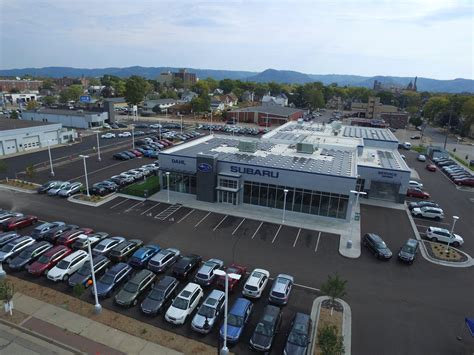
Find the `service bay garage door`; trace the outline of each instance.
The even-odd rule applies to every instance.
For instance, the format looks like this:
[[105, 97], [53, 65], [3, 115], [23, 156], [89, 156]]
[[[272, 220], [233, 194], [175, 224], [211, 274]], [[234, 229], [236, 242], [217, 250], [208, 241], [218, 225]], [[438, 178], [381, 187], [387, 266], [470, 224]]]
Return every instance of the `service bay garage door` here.
[[5, 155], [10, 154], [17, 153], [18, 151], [18, 149], [16, 139], [9, 139], [4, 141], [3, 142], [3, 150]]
[[39, 136], [32, 136], [28, 137], [25, 137], [23, 140], [23, 149], [26, 151], [39, 148], [40, 146]]
[[389, 183], [385, 182], [377, 181], [372, 181], [370, 187], [369, 198], [384, 200], [393, 202], [397, 202], [399, 196], [400, 184]]

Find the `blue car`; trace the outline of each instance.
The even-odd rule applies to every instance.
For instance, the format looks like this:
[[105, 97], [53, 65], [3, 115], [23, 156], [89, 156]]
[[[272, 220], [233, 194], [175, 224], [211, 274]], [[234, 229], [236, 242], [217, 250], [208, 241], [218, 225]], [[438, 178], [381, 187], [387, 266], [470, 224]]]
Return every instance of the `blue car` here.
[[147, 245], [143, 247], [142, 247], [136, 251], [134, 253], [130, 259], [129, 264], [135, 267], [144, 267], [153, 256], [158, 253], [161, 249], [158, 245]]
[[159, 152], [154, 150], [146, 150], [144, 154], [145, 157], [152, 158], [158, 158]]
[[[111, 268], [98, 280], [96, 285], [98, 297], [105, 298], [110, 296], [113, 290], [120, 286], [120, 285], [131, 277], [132, 267], [126, 263], [120, 262]], [[91, 289], [92, 295], [94, 292], [94, 288]]]
[[[228, 314], [227, 321], [227, 342], [234, 344], [238, 342], [243, 332], [245, 326], [248, 322], [253, 309], [253, 303], [247, 299], [243, 298], [238, 298], [234, 303]], [[222, 325], [220, 331], [220, 335], [221, 339], [224, 339], [224, 325]]]

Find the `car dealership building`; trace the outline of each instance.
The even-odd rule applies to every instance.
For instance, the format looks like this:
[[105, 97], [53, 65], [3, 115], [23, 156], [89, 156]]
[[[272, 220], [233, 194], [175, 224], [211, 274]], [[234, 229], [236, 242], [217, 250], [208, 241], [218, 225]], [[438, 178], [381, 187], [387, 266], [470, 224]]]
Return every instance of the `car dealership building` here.
[[368, 198], [388, 200], [394, 202], [403, 203], [410, 178], [410, 170], [397, 150], [398, 141], [390, 130], [365, 127], [343, 126], [338, 122], [328, 125], [298, 122], [288, 122], [258, 139], [215, 135], [206, 136], [174, 147], [160, 153], [160, 172], [162, 187], [179, 193], [195, 195], [196, 200], [212, 203], [253, 205], [344, 220], [350, 220], [352, 205], [356, 195], [354, 191], [365, 191]]

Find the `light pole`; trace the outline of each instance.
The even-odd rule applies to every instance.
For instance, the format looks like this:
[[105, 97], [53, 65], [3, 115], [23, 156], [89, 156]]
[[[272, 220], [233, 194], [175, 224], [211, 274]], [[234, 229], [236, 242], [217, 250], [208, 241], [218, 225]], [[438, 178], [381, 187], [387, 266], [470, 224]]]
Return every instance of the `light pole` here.
[[97, 139], [97, 143], [98, 155], [98, 159], [99, 163], [101, 161], [100, 148], [99, 133], [99, 131], [95, 131]]
[[286, 222], [285, 221], [285, 219], [286, 205], [287, 195], [289, 191], [288, 189], [284, 189], [283, 192], [284, 190], [284, 201], [283, 208], [282, 223]]
[[181, 134], [183, 134], [183, 116], [184, 115], [180, 114], [181, 122]]
[[99, 302], [97, 290], [96, 286], [96, 282], [94, 265], [92, 255], [91, 247], [91, 243], [89, 237], [86, 236], [88, 249], [89, 257], [91, 272], [93, 287], [93, 291], [95, 298], [95, 303], [94, 310], [96, 314], [100, 314], [102, 309], [102, 307]]
[[170, 172], [166, 172], [167, 180], [167, 201], [169, 204], [170, 200]]
[[458, 216], [453, 216], [453, 222], [451, 230], [451, 235], [447, 245], [446, 252], [447, 254], [449, 251], [450, 241], [453, 235], [454, 229], [456, 223], [459, 218]]
[[48, 142], [48, 150], [50, 166], [50, 174], [53, 178], [55, 176], [54, 169], [53, 171], [53, 166], [52, 159], [50, 146], [51, 140], [46, 141]]
[[[362, 195], [364, 196], [368, 194], [367, 193], [362, 191], [350, 190], [350, 194], [351, 193], [356, 195], [356, 200], [353, 208], [354, 212], [354, 220], [355, 222], [356, 210], [356, 209], [358, 205], [359, 196]], [[347, 243], [347, 248], [351, 248], [352, 246], [352, 238], [353, 234], [354, 224], [351, 217], [351, 230], [348, 242]]]
[[210, 135], [212, 135], [212, 125], [213, 115], [212, 110], [211, 108], [210, 117]]
[[224, 276], [225, 278], [225, 302], [224, 306], [225, 310], [224, 317], [224, 323], [223, 346], [220, 352], [220, 355], [227, 355], [229, 354], [229, 350], [227, 347], [227, 328], [228, 306], [228, 278], [230, 277], [234, 279], [239, 280], [241, 277], [241, 275], [233, 273], [227, 273], [227, 272], [223, 270], [218, 269], [214, 271], [214, 274], [218, 276]]
[[83, 158], [84, 169], [85, 173], [85, 177], [86, 187], [87, 195], [90, 199], [89, 187], [88, 182], [87, 170], [86, 163], [86, 159], [90, 157], [86, 155], [80, 155], [81, 158]]
[[134, 127], [132, 124], [132, 149], [135, 149], [135, 145], [134, 134]]
[[158, 128], [159, 128], [159, 139], [161, 142], [162, 138], [162, 132], [161, 123]]

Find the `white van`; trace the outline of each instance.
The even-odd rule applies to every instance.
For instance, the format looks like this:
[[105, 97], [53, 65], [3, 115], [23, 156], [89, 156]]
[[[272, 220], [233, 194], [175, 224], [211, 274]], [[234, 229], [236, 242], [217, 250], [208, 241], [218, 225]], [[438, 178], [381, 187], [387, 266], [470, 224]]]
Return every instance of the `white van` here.
[[404, 142], [403, 145], [404, 148], [408, 150], [410, 150], [412, 146], [410, 142]]

